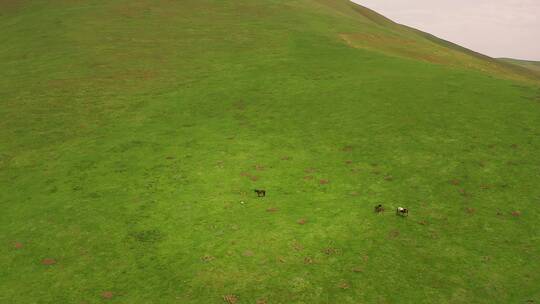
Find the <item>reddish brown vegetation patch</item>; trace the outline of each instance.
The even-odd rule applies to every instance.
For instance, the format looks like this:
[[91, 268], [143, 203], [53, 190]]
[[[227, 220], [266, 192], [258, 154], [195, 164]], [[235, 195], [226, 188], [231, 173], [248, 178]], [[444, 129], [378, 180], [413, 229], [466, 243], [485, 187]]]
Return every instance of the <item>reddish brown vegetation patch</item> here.
[[360, 273], [364, 271], [363, 270], [361, 267], [356, 267], [351, 270], [356, 273]]
[[521, 216], [521, 212], [519, 211], [514, 211], [510, 214], [513, 214], [511, 215], [517, 217]]
[[17, 241], [14, 245], [15, 248], [18, 249], [22, 249], [24, 246], [22, 243], [18, 242]]
[[243, 256], [250, 257], [254, 255], [254, 252], [250, 250], [246, 250], [245, 252], [244, 250]]
[[240, 175], [246, 177], [248, 177], [252, 175], [248, 172], [241, 172]]
[[418, 222], [420, 225], [427, 225], [428, 224], [426, 220], [422, 220]]
[[101, 295], [103, 299], [109, 299], [113, 298], [114, 294], [112, 291], [103, 291]]
[[466, 212], [469, 214], [474, 214], [476, 211], [476, 209], [474, 208], [466, 208]]
[[324, 185], [324, 184], [328, 184], [329, 182], [329, 180], [323, 179], [322, 178], [319, 182], [319, 184]]
[[460, 184], [460, 180], [456, 179], [454, 179], [449, 182], [453, 185], [459, 185]]
[[302, 225], [306, 224], [307, 220], [305, 219], [301, 219], [296, 222], [301, 225]]
[[304, 180], [312, 180], [313, 178], [313, 176], [311, 176], [307, 175], [309, 176], [304, 176]]
[[356, 191], [354, 191], [349, 194], [352, 196], [357, 196], [360, 194]]
[[264, 171], [265, 169], [265, 167], [261, 165], [255, 165], [254, 168], [258, 171]]
[[259, 178], [258, 176], [250, 176], [250, 178], [252, 181], [256, 181], [260, 179]]
[[354, 162], [351, 160], [346, 160], [345, 163], [347, 164], [351, 164]]
[[45, 265], [52, 265], [56, 264], [56, 260], [52, 258], [46, 258], [42, 260], [42, 264]]
[[277, 212], [279, 209], [275, 207], [272, 207], [265, 210], [268, 212]]
[[238, 297], [236, 295], [232, 295], [233, 294], [229, 295], [224, 295], [223, 298], [224, 301], [229, 304], [236, 304], [238, 301]]
[[338, 286], [340, 287], [338, 288], [345, 289], [349, 289], [350, 287], [350, 285], [346, 282], [341, 282]]
[[266, 299], [258, 299], [256, 302], [256, 304], [267, 304], [267, 303]]
[[308, 174], [317, 172], [317, 169], [315, 168], [308, 168], [304, 170], [305, 173], [309, 173]]

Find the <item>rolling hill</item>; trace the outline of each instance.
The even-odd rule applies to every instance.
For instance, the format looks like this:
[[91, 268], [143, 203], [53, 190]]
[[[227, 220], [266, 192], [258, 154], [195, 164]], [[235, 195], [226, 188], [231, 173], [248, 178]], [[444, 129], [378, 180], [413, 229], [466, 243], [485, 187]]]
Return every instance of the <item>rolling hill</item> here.
[[[343, 0], [126, 0], [50, 1], [11, 0], [0, 3], [0, 168], [0, 303], [398, 303], [535, 303], [540, 301], [540, 225], [540, 158], [540, 81], [535, 71], [485, 56], [396, 23], [370, 10]], [[399, 205], [411, 210], [405, 219], [394, 214]], [[376, 215], [372, 207], [381, 203], [387, 211]], [[253, 189], [266, 189], [267, 197], [257, 197]]]
[[531, 61], [523, 60], [508, 58], [499, 58], [499, 60], [505, 62], [517, 65], [534, 71], [540, 74], [540, 62], [536, 61]]

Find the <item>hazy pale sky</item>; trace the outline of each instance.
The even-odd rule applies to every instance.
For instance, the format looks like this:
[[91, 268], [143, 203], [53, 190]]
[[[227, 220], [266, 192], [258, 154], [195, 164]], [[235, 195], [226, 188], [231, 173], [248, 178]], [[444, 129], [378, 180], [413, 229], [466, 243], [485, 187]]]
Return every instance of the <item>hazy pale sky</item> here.
[[416, 28], [465, 47], [492, 57], [508, 57], [540, 61], [540, 0], [351, 0], [354, 2], [372, 9], [382, 14], [396, 22]]

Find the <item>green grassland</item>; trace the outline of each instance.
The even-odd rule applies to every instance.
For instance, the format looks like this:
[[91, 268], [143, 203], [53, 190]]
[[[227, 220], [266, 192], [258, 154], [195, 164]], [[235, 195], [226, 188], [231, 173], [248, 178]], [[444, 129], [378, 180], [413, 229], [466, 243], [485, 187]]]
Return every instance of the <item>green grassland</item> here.
[[[371, 11], [343, 0], [139, 0], [37, 1], [9, 0], [0, 3], [0, 303], [9, 303], [227, 303], [417, 303], [540, 303], [540, 157], [540, 84], [535, 74], [472, 52], [420, 32], [396, 24]], [[411, 209], [408, 219], [395, 216], [392, 210], [400, 205]], [[375, 215], [372, 207], [381, 202], [388, 211]], [[267, 189], [267, 196], [259, 199], [252, 190]]]

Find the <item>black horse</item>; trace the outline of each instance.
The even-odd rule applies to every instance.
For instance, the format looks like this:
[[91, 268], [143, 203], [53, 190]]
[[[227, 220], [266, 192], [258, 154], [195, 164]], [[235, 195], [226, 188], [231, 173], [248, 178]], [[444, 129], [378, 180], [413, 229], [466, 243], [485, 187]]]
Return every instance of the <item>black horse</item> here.
[[255, 189], [254, 192], [256, 192], [259, 198], [260, 197], [265, 197], [266, 194], [266, 190], [261, 190]]

